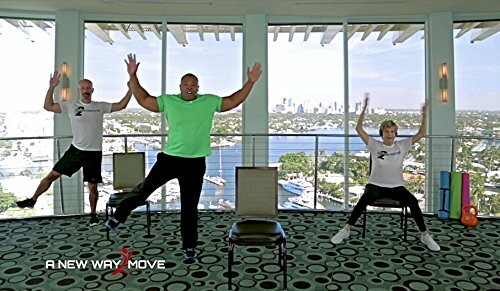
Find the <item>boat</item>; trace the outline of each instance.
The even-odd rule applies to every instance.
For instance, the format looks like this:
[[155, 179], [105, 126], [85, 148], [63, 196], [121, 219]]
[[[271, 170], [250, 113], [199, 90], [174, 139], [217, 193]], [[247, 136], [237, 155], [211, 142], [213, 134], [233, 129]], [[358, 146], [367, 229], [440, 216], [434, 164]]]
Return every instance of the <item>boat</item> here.
[[224, 186], [226, 182], [226, 180], [222, 178], [222, 162], [221, 147], [219, 147], [219, 176], [212, 176], [204, 175], [204, 177], [203, 177], [206, 181], [210, 182], [219, 186]]
[[30, 159], [34, 162], [44, 162], [49, 160], [49, 156], [47, 155], [37, 155], [39, 156], [34, 156]]
[[162, 146], [160, 142], [156, 141], [154, 141], [151, 147], [156, 150], [162, 150]]
[[282, 183], [279, 184], [281, 184], [283, 189], [289, 192], [297, 195], [301, 195], [305, 193], [314, 193], [314, 188], [312, 184], [302, 179], [292, 179], [294, 180], [289, 180]]
[[219, 186], [224, 186], [226, 182], [226, 180], [219, 176], [212, 176], [204, 175], [204, 177], [203, 177], [206, 181], [210, 182]]
[[212, 201], [209, 201], [209, 203], [208, 208], [214, 210], [214, 209], [218, 209], [219, 207], [216, 205], [212, 204]]
[[308, 194], [306, 195], [302, 195], [295, 197], [289, 197], [287, 202], [283, 203], [285, 208], [300, 209], [306, 208], [311, 209], [320, 209], [322, 210], [326, 208], [323, 205], [317, 201], [316, 202], [316, 207], [314, 207], [314, 202], [313, 195]]
[[234, 209], [235, 207], [235, 203], [228, 201], [230, 200], [225, 200], [221, 198], [221, 199], [218, 200], [218, 203], [221, 208], [226, 209]]
[[[165, 196], [164, 198], [166, 203], [169, 203], [177, 201], [180, 199], [180, 187], [179, 183], [177, 179], [172, 179], [165, 184]], [[162, 201], [162, 191], [158, 190], [155, 190], [149, 198], [149, 200], [154, 202], [155, 203]]]

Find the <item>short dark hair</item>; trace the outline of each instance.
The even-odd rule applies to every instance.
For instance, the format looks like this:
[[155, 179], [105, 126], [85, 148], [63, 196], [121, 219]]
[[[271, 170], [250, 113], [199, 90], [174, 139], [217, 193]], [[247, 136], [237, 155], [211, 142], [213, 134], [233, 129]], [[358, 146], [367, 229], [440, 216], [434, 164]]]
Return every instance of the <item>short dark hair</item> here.
[[197, 84], [199, 83], [197, 82], [199, 82], [197, 77], [193, 74], [192, 73], [188, 73], [184, 75], [183, 75], [181, 79], [181, 84], [183, 80], [188, 77], [191, 77], [195, 79]]
[[91, 81], [88, 79], [81, 79], [80, 81], [79, 79], [79, 84], [80, 86], [82, 82], [86, 82], [90, 83], [93, 88], [93, 84], [92, 81]]

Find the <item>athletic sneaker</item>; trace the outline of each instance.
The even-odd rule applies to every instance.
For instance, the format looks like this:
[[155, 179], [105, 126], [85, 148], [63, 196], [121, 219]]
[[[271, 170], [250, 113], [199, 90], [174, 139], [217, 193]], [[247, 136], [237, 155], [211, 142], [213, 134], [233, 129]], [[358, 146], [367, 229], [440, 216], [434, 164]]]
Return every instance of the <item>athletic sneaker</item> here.
[[36, 202], [34, 199], [30, 198], [28, 198], [28, 199], [16, 202], [17, 206], [21, 208], [33, 208]]
[[434, 251], [438, 251], [440, 250], [440, 246], [436, 243], [432, 237], [432, 236], [427, 233], [426, 234], [422, 234], [420, 239], [422, 243], [424, 243], [430, 250]]
[[100, 222], [97, 214], [96, 213], [92, 213], [91, 212], [90, 217], [89, 225], [92, 226], [99, 224], [99, 222]]
[[198, 254], [195, 248], [186, 248], [184, 251], [184, 258], [187, 260], [192, 260], [196, 258]]
[[350, 230], [346, 229], [347, 228], [342, 228], [336, 235], [332, 237], [331, 242], [334, 244], [340, 244], [344, 239], [348, 238], [350, 234]]
[[118, 221], [113, 217], [107, 221], [105, 222], [105, 226], [111, 231], [116, 231], [118, 226], [121, 223]]

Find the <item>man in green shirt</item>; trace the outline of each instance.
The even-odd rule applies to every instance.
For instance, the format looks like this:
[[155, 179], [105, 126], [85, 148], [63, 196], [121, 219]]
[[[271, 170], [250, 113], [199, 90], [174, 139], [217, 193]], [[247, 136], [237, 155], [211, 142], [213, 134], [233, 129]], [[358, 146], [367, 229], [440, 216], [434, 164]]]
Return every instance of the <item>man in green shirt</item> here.
[[169, 125], [168, 140], [165, 149], [157, 155], [157, 159], [146, 179], [131, 191], [136, 194], [123, 200], [118, 206], [114, 215], [106, 223], [106, 227], [111, 230], [115, 230], [120, 223], [124, 223], [132, 211], [141, 204], [158, 188], [170, 180], [177, 178], [179, 182], [181, 195], [181, 224], [182, 246], [186, 259], [195, 259], [197, 255], [196, 249], [198, 237], [197, 225], [198, 221], [198, 207], [206, 167], [205, 160], [206, 156], [210, 155], [210, 133], [213, 119], [215, 112], [222, 112], [230, 110], [241, 104], [248, 96], [254, 84], [259, 78], [262, 72], [261, 63], [255, 63], [252, 68], [247, 67], [247, 75], [248, 79], [241, 89], [224, 98], [210, 94], [198, 94], [199, 85], [197, 77], [190, 73], [185, 75], [181, 78], [180, 89], [181, 93], [173, 95], [162, 95], [158, 97], [151, 96], [140, 84], [136, 75], [139, 65], [134, 54], [129, 54], [125, 60], [130, 78], [130, 89], [140, 105], [146, 109], [155, 112], [165, 112], [166, 119]]

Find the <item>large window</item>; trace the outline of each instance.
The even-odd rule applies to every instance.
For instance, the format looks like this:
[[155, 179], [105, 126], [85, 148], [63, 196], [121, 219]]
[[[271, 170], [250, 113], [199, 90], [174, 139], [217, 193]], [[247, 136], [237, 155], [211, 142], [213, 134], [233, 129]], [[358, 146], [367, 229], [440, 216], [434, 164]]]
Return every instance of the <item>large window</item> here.
[[[161, 23], [86, 23], [85, 60], [85, 76], [93, 81], [95, 89], [94, 99], [112, 102], [118, 101], [125, 94], [128, 77], [124, 60], [129, 52], [135, 54], [139, 62], [138, 77], [143, 87], [153, 96], [180, 93], [179, 85], [181, 77], [187, 73], [194, 73], [199, 79], [199, 94], [209, 93], [227, 97], [242, 87], [242, 70], [242, 25], [192, 24], [168, 24], [164, 36]], [[147, 170], [151, 168], [156, 160], [156, 155], [164, 145], [160, 136], [162, 115], [144, 110], [132, 99], [128, 109], [108, 115], [105, 121], [105, 134], [159, 134], [151, 137], [140, 136], [127, 138], [127, 150], [136, 151], [145, 151], [147, 155]], [[233, 175], [234, 161], [234, 136], [217, 136], [212, 139], [213, 153], [207, 160], [207, 181], [211, 181], [213, 177], [223, 177], [229, 181]], [[103, 177], [102, 193], [109, 193], [113, 191], [110, 178], [112, 177], [111, 153], [124, 150], [125, 138], [110, 138], [104, 138]], [[222, 187], [208, 182], [204, 186], [199, 208], [219, 207], [219, 200], [225, 201], [234, 196], [234, 183], [228, 183]], [[168, 183], [163, 189], [159, 189], [150, 197], [154, 209], [176, 209], [180, 208], [179, 187], [175, 180]], [[233, 134], [241, 131], [241, 112], [235, 110], [227, 114], [216, 114], [212, 133]], [[162, 63], [166, 63], [166, 78], [162, 79]], [[164, 37], [166, 41], [166, 48], [161, 46]], [[166, 54], [166, 59], [162, 60], [162, 49]], [[104, 203], [108, 197], [104, 196], [99, 201]], [[165, 131], [168, 131], [168, 123], [165, 123]], [[162, 85], [167, 89], [162, 93]], [[97, 205], [101, 210], [105, 205]]]
[[47, 215], [53, 214], [53, 200], [52, 189], [48, 190], [47, 194], [42, 196], [34, 209], [27, 209], [21, 210], [15, 206], [14, 201], [32, 197], [41, 177], [49, 173], [53, 164], [53, 139], [28, 138], [42, 136], [51, 137], [53, 133], [53, 114], [43, 110], [43, 103], [49, 84], [50, 75], [54, 69], [54, 21], [45, 19], [20, 19], [0, 18], [0, 45], [1, 49], [0, 60], [2, 67], [0, 71], [0, 78], [2, 85], [0, 116], [0, 179], [0, 217], [12, 216]]
[[[321, 25], [311, 25], [273, 25], [268, 27], [269, 93], [269, 111], [276, 121], [270, 124], [270, 130], [274, 132], [304, 132], [312, 130], [307, 128], [288, 128], [280, 120], [280, 116], [289, 116], [285, 114], [337, 114], [343, 111], [343, 46], [341, 29], [342, 25], [337, 24]], [[333, 127], [325, 120], [326, 124], [314, 124], [318, 126]]]
[[[246, 69], [243, 76], [242, 60], [243, 44], [242, 26], [238, 24], [169, 24], [167, 37], [167, 93], [180, 93], [179, 86], [181, 77], [187, 73], [193, 73], [198, 77], [199, 85], [199, 94], [210, 93], [223, 97], [231, 95], [242, 87], [242, 82], [246, 81]], [[225, 136], [214, 136], [211, 141], [212, 149], [212, 155], [207, 157], [206, 164], [207, 168], [199, 208], [212, 209], [232, 207], [234, 200], [234, 169], [241, 159], [241, 145], [238, 140], [233, 134], [241, 133], [241, 110], [237, 108], [225, 113], [216, 114], [213, 122], [212, 133], [217, 134], [230, 134]], [[226, 181], [222, 185], [217, 181]]]
[[[167, 93], [176, 94], [180, 93], [179, 86], [181, 77], [187, 73], [191, 73], [197, 76], [199, 83], [199, 94], [213, 94], [225, 97], [230, 95], [240, 89], [243, 83], [247, 81], [246, 70], [243, 76], [242, 60], [243, 38], [241, 25], [191, 24], [169, 24], [167, 36]], [[216, 114], [211, 133], [218, 134], [234, 134], [241, 133], [241, 111], [240, 107], [222, 114]], [[237, 141], [233, 137], [213, 137], [212, 146], [225, 145], [230, 145]]]
[[[269, 93], [269, 131], [273, 133], [342, 134], [344, 100], [343, 47], [342, 24], [275, 24], [268, 27]], [[280, 163], [280, 176], [281, 180], [280, 201], [284, 208], [314, 208], [311, 186], [314, 186], [316, 143], [315, 137], [305, 136], [270, 136], [269, 157], [272, 163]], [[343, 136], [337, 138], [327, 137], [320, 138], [318, 146], [322, 162], [336, 152], [343, 151]], [[316, 208], [341, 208], [341, 202], [326, 199], [316, 201]], [[330, 178], [334, 174], [326, 166], [319, 169], [320, 181]], [[296, 198], [296, 188], [302, 188], [301, 200]], [[340, 195], [336, 189], [329, 187], [333, 195]], [[328, 190], [317, 188], [324, 192]]]
[[456, 139], [457, 170], [469, 172], [471, 182], [471, 199], [473, 204], [478, 206], [481, 214], [488, 215], [498, 215], [500, 211], [500, 192], [498, 188], [500, 181], [500, 148], [498, 142], [500, 123], [500, 83], [498, 79], [500, 72], [498, 61], [500, 57], [500, 36], [499, 32], [500, 21], [477, 21], [456, 23], [454, 32], [455, 38], [454, 46], [455, 54], [455, 98], [457, 131], [459, 135], [474, 136], [478, 138]]
[[[302, 168], [288, 164], [286, 170], [280, 174], [285, 181], [294, 177], [311, 181], [316, 174], [318, 200], [329, 208], [343, 208], [345, 199], [352, 204], [356, 203], [367, 181], [368, 156], [363, 150], [365, 146], [357, 136], [349, 137], [349, 152], [344, 145], [344, 127], [348, 127], [350, 134], [356, 135], [354, 128], [365, 96], [370, 96], [369, 112], [365, 122], [365, 129], [371, 134], [377, 134], [380, 122], [385, 119], [393, 119], [400, 126], [399, 135], [412, 134], [417, 131], [421, 121], [421, 106], [425, 102], [424, 43], [422, 39], [424, 24], [414, 23], [403, 24], [384, 23], [380, 24], [348, 24], [346, 34], [348, 38], [349, 104], [344, 104], [343, 25], [310, 25], [296, 26], [274, 25], [269, 27], [269, 67], [270, 131], [284, 133], [320, 133], [339, 135], [320, 137], [318, 141], [305, 136], [303, 142], [297, 137], [276, 137], [283, 140], [281, 147], [292, 139], [296, 147], [295, 152], [305, 152], [305, 157], [283, 155], [282, 151], [275, 150], [278, 161], [282, 163], [292, 160], [303, 162]], [[424, 166], [423, 144], [418, 144], [408, 158], [409, 170], [405, 178], [411, 189], [423, 202]], [[345, 179], [344, 158], [345, 154], [349, 155], [349, 170]], [[308, 166], [317, 163], [318, 172], [308, 171]], [[319, 151], [314, 153], [316, 141]], [[345, 124], [346, 117], [350, 123]], [[343, 184], [348, 180], [349, 186]]]
[[[138, 77], [142, 85], [152, 95], [156, 96], [161, 94], [161, 25], [153, 23], [93, 23], [87, 22], [85, 26], [84, 78], [90, 79], [93, 83], [95, 91], [93, 95], [93, 100], [112, 102], [117, 102], [122, 98], [127, 90], [127, 82], [129, 78], [124, 60], [127, 58], [127, 53], [135, 54], [140, 64], [138, 71]], [[141, 108], [133, 99], [127, 108], [134, 109]], [[133, 132], [139, 132], [139, 128], [134, 128]]]
[[[140, 64], [137, 74], [142, 86], [151, 94], [155, 96], [161, 94], [161, 29], [161, 24], [155, 23], [102, 23], [86, 22], [85, 26], [84, 59], [84, 77], [93, 81], [94, 91], [92, 98], [95, 101], [118, 102], [123, 98], [128, 89], [126, 84], [129, 79], [125, 62], [128, 54], [135, 54]], [[133, 96], [126, 110], [105, 115], [104, 124], [104, 135], [133, 134], [160, 134], [160, 114], [150, 112], [139, 106]], [[157, 137], [145, 138], [134, 137], [125, 139], [109, 137], [103, 139], [103, 166], [102, 171], [103, 183], [99, 185], [102, 198], [98, 200], [98, 211], [103, 210], [109, 194], [113, 192], [112, 181], [112, 152], [125, 152], [125, 143], [128, 151], [142, 151], [151, 152], [147, 159], [148, 171], [154, 162], [153, 150], [161, 148], [160, 139], [158, 135]], [[84, 187], [85, 193], [84, 201], [85, 205], [85, 211], [89, 212], [87, 187]], [[80, 98], [80, 96], [73, 96], [73, 98]]]
[[[405, 138], [417, 132], [422, 119], [421, 108], [425, 100], [425, 65], [423, 31], [424, 24], [416, 23], [381, 23], [379, 24], [350, 24], [348, 30], [349, 38], [349, 121], [350, 133], [356, 134], [355, 127], [361, 111], [365, 97], [369, 97], [368, 109], [364, 123], [364, 129], [378, 140], [379, 126], [382, 121], [392, 119], [399, 127], [398, 131], [399, 139]], [[357, 202], [367, 181], [369, 162], [369, 156], [361, 139], [355, 137], [350, 142], [350, 172], [349, 201], [353, 204]], [[406, 159], [404, 179], [407, 187], [417, 198], [423, 207], [425, 200], [424, 194], [425, 168], [425, 150], [422, 142], [413, 146]]]

